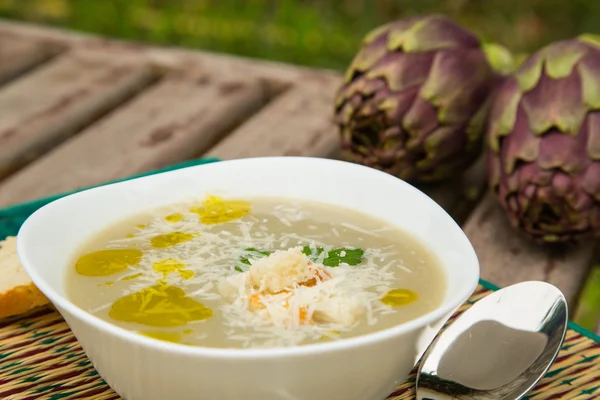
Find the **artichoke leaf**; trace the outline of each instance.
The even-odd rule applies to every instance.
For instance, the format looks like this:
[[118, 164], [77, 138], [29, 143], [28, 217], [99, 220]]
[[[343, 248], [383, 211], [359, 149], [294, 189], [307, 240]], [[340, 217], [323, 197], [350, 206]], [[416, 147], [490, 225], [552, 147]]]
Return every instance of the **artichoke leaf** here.
[[594, 59], [588, 58], [582, 61], [578, 66], [578, 70], [581, 80], [582, 93], [584, 105], [591, 110], [600, 110], [600, 81], [598, 77], [600, 74], [600, 57]]
[[350, 82], [358, 75], [364, 72], [374, 65], [383, 57], [387, 54], [387, 50], [385, 46], [385, 38], [381, 38], [376, 41], [365, 46], [356, 55], [346, 73], [345, 78], [346, 83]]
[[600, 35], [587, 33], [579, 36], [576, 38], [580, 41], [587, 44], [592, 45], [600, 49]]
[[491, 107], [493, 96], [488, 96], [477, 112], [476, 112], [468, 123], [465, 129], [466, 134], [468, 142], [475, 142], [479, 140], [482, 134], [485, 129], [485, 125], [487, 121], [488, 115]]
[[539, 155], [539, 149], [541, 137], [535, 135], [530, 131], [526, 116], [521, 110], [518, 114], [514, 130], [505, 141], [506, 148], [502, 153], [502, 159], [505, 173], [510, 174], [514, 172], [517, 161], [521, 161], [532, 162], [536, 160]]
[[600, 162], [595, 162], [589, 166], [583, 176], [582, 183], [582, 187], [591, 197], [595, 198], [596, 201], [600, 201]]
[[430, 66], [433, 59], [434, 55], [430, 53], [423, 53], [407, 54], [397, 53], [386, 57], [378, 64], [368, 71], [366, 75], [367, 79], [373, 79], [382, 78], [387, 82], [387, 86], [391, 92], [399, 92], [411, 86], [418, 85], [426, 81], [430, 71]]
[[[430, 75], [421, 88], [420, 96], [438, 108], [438, 117], [441, 123], [445, 124], [462, 123], [475, 113], [480, 105], [481, 101], [478, 97], [485, 99], [491, 90], [491, 85], [486, 85], [493, 77], [492, 70], [486, 62], [482, 51], [478, 49], [463, 49], [459, 50], [438, 52], [431, 68]], [[461, 82], [460, 86], [455, 82]], [[481, 92], [482, 96], [478, 96]]]
[[483, 43], [482, 48], [488, 61], [494, 70], [498, 73], [502, 75], [508, 75], [513, 72], [514, 72], [516, 64], [515, 60], [509, 50], [499, 44], [493, 43]]
[[383, 25], [374, 29], [367, 33], [362, 41], [363, 45], [367, 45], [381, 37], [386, 36], [389, 31], [391, 30], [394, 25], [393, 23], [389, 23], [384, 25]]
[[535, 87], [540, 79], [541, 78], [544, 64], [544, 58], [541, 51], [535, 54], [525, 61], [523, 63], [515, 75], [521, 92], [526, 93]]
[[560, 79], [565, 78], [571, 75], [576, 64], [584, 57], [587, 52], [586, 46], [573, 40], [568, 42], [560, 42], [546, 49], [545, 53], [546, 59], [546, 72], [549, 77], [553, 79]]
[[587, 110], [583, 102], [581, 83], [579, 75], [574, 71], [570, 76], [560, 79], [552, 79], [546, 75], [542, 76], [536, 87], [524, 95], [521, 102], [523, 107], [527, 114], [531, 131], [537, 135], [542, 135], [553, 128], [557, 128], [562, 132], [572, 135], [576, 135], [583, 124]]
[[459, 27], [447, 18], [439, 15], [433, 15], [415, 19], [414, 23], [407, 30], [394, 30], [390, 33], [388, 45], [390, 49], [401, 49], [406, 53], [436, 51], [446, 49], [465, 47], [477, 48], [480, 44], [477, 38], [469, 32]]
[[[587, 122], [586, 126], [588, 135], [587, 146], [587, 155], [591, 160], [596, 162], [600, 162], [600, 112], [590, 112], [587, 118]], [[600, 183], [600, 178], [598, 180]]]
[[516, 80], [508, 78], [505, 82], [502, 87], [493, 104], [490, 119], [489, 130], [490, 134], [489, 139], [489, 145], [494, 152], [499, 152], [499, 139], [513, 131], [516, 122], [517, 112], [522, 95]]

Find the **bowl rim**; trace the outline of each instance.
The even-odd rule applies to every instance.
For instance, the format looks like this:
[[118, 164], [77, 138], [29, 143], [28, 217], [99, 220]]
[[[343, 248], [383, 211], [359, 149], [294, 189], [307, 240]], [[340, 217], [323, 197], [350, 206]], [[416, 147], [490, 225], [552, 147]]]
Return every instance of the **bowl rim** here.
[[[71, 194], [53, 201], [36, 210], [22, 225], [17, 235], [17, 251], [21, 264], [36, 286], [60, 310], [64, 310], [70, 315], [89, 326], [125, 341], [152, 348], [159, 351], [174, 353], [184, 356], [237, 360], [262, 359], [311, 355], [348, 350], [386, 341], [434, 323], [454, 312], [474, 293], [479, 282], [480, 266], [476, 253], [465, 233], [447, 212], [425, 193], [408, 183], [385, 172], [366, 166], [340, 160], [298, 156], [271, 156], [229, 160], [187, 167], [175, 170], [95, 187]], [[93, 191], [114, 190], [115, 186], [126, 185], [139, 180], [150, 180], [158, 176], [176, 175], [191, 169], [205, 170], [225, 165], [255, 163], [264, 162], [290, 162], [343, 164], [343, 168], [367, 169], [369, 174], [378, 174], [392, 184], [404, 186], [404, 190], [414, 191], [442, 211], [449, 223], [454, 225], [467, 244], [468, 259], [465, 263], [472, 269], [470, 281], [465, 282], [463, 290], [450, 294], [450, 299], [441, 303], [438, 307], [412, 320], [391, 327], [366, 334], [324, 343], [314, 343], [296, 346], [267, 348], [223, 348], [186, 345], [153, 339], [104, 320], [82, 309], [56, 290], [41, 277], [29, 261], [26, 246], [26, 238], [37, 216], [63, 201], [70, 201], [77, 197], [90, 195]]]

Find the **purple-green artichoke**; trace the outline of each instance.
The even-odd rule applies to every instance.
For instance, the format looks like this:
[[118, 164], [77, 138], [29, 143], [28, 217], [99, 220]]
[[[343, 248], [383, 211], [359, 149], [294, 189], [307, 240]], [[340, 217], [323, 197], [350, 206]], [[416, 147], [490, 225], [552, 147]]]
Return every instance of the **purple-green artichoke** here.
[[494, 66], [510, 65], [510, 56], [500, 47], [488, 47], [495, 52], [486, 51], [478, 39], [471, 33], [445, 17], [434, 15], [401, 20], [381, 27], [366, 35], [360, 50], [347, 71], [344, 83], [338, 92], [335, 105], [336, 121], [340, 129], [342, 149], [351, 161], [382, 170], [408, 181], [427, 182], [438, 181], [458, 174], [468, 167], [481, 152], [483, 135], [491, 101], [491, 95], [500, 81], [500, 76], [492, 67], [488, 54], [494, 54], [498, 61], [494, 61]]
[[511, 79], [506, 80], [498, 93], [490, 116], [488, 166], [490, 183], [505, 210], [512, 226], [518, 228], [538, 242], [567, 242], [600, 233], [600, 42], [589, 36], [583, 36], [578, 39], [554, 43], [540, 50], [525, 61]]

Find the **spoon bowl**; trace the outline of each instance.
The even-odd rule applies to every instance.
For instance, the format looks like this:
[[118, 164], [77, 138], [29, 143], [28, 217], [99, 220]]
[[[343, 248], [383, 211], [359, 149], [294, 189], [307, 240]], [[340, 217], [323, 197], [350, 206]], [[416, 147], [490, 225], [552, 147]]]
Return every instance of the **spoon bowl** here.
[[562, 293], [554, 286], [545, 282], [530, 281], [516, 284], [500, 290], [479, 301], [466, 311], [437, 337], [423, 356], [417, 379], [417, 400], [519, 400], [528, 393], [546, 373], [558, 354], [565, 337], [568, 319], [567, 303]]

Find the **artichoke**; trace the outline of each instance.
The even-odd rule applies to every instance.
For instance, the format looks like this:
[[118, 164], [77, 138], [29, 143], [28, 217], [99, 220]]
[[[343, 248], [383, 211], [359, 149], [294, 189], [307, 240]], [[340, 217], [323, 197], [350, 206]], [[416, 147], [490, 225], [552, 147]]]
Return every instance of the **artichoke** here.
[[492, 67], [487, 55], [494, 54], [494, 67], [510, 66], [511, 58], [501, 47], [487, 47], [494, 52], [487, 52], [474, 35], [445, 17], [433, 15], [402, 20], [380, 27], [367, 35], [360, 50], [347, 71], [345, 81], [336, 95], [335, 119], [340, 131], [342, 149], [351, 161], [379, 169], [408, 181], [427, 182], [438, 181], [457, 174], [467, 168], [481, 152], [483, 134], [493, 91], [500, 81], [500, 76]]
[[504, 209], [512, 226], [520, 229], [537, 242], [569, 242], [600, 233], [600, 42], [589, 36], [583, 36], [576, 39], [554, 43], [540, 50], [525, 61], [514, 75], [503, 83], [494, 102], [489, 121], [488, 173], [491, 186]]

